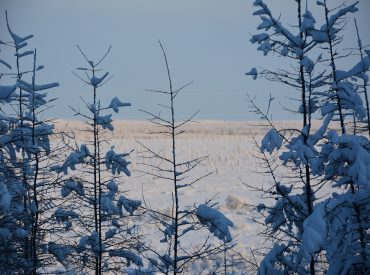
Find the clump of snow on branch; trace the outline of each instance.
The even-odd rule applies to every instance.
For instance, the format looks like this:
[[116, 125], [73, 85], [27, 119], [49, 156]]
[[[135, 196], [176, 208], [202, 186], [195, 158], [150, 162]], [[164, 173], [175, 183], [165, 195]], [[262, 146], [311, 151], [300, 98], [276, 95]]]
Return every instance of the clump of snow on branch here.
[[136, 211], [141, 205], [141, 201], [129, 199], [122, 195], [121, 195], [119, 199], [118, 200], [117, 205], [119, 212], [122, 217], [123, 213], [122, 208], [123, 206], [125, 210], [131, 214], [129, 215], [133, 215], [134, 211]]
[[142, 260], [139, 256], [132, 252], [126, 249], [122, 249], [118, 250], [114, 250], [109, 252], [110, 257], [111, 256], [122, 257], [126, 259], [128, 267], [129, 266], [133, 263], [138, 267], [143, 266], [143, 264]]
[[282, 145], [283, 139], [281, 135], [274, 129], [270, 129], [266, 135], [264, 137], [261, 143], [260, 150], [262, 152], [266, 151], [270, 153], [272, 153], [275, 149], [279, 149]]
[[227, 218], [220, 212], [218, 210], [208, 206], [204, 204], [200, 204], [196, 210], [196, 214], [200, 222], [207, 227], [210, 232], [213, 233], [216, 237], [225, 242], [231, 242], [232, 238], [229, 228], [234, 226], [233, 222]]
[[108, 108], [112, 108], [114, 111], [114, 112], [118, 113], [120, 107], [132, 106], [131, 105], [131, 103], [126, 103], [122, 102], [116, 97], [114, 97], [111, 101], [108, 107]]
[[113, 145], [109, 151], [107, 151], [105, 158], [105, 162], [107, 169], [111, 169], [112, 175], [119, 174], [121, 173], [119, 172], [123, 172], [128, 176], [132, 175], [131, 174], [127, 166], [131, 163], [124, 158], [130, 154], [126, 153], [122, 153], [118, 154], [113, 150], [114, 146]]

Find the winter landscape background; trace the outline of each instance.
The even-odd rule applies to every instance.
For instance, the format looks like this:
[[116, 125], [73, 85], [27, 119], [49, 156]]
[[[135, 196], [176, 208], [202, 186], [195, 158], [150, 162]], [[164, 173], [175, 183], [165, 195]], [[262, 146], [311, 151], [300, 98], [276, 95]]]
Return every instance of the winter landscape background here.
[[[261, 185], [270, 180], [268, 175], [263, 174], [264, 170], [259, 166], [256, 157], [258, 149], [253, 139], [254, 136], [256, 141], [260, 141], [265, 133], [266, 127], [257, 128], [258, 122], [218, 121], [200, 121], [189, 124], [186, 128], [186, 133], [179, 137], [178, 145], [180, 157], [186, 159], [209, 155], [202, 170], [198, 172], [200, 177], [205, 170], [213, 173], [202, 180], [189, 189], [181, 193], [187, 203], [191, 205], [197, 202], [215, 197], [221, 211], [235, 223], [235, 228], [231, 231], [237, 236], [239, 246], [246, 252], [250, 246], [255, 246], [258, 241], [257, 234], [257, 225], [248, 221], [249, 213], [246, 202], [256, 204], [259, 200], [257, 194], [250, 191], [243, 183], [244, 182], [254, 185]], [[159, 150], [170, 146], [170, 140], [160, 135], [154, 135], [148, 134], [156, 128], [151, 123], [143, 121], [116, 121], [114, 125], [116, 130], [111, 140], [111, 144], [119, 151], [133, 151], [130, 155], [132, 176], [123, 180], [123, 188], [129, 192], [131, 198], [142, 199], [143, 194], [147, 201], [157, 208], [168, 211], [169, 206], [164, 203], [171, 199], [171, 190], [168, 182], [148, 176], [143, 176], [142, 171], [146, 169], [141, 164], [140, 152], [144, 149], [138, 142]], [[56, 128], [62, 130], [67, 125], [72, 129], [78, 131], [84, 127], [83, 123], [74, 121], [59, 121]], [[280, 124], [291, 127], [298, 124], [294, 122], [286, 122]]]
[[0, 273], [9, 274], [213, 274], [370, 274], [370, 118], [369, 81], [370, 62], [369, 1], [254, 0], [250, 2], [202, 1], [177, 2], [167, 0], [149, 1], [66, 1], [53, 2], [38, 0], [26, 2], [4, 0], [0, 6], [4, 17], [0, 30]]

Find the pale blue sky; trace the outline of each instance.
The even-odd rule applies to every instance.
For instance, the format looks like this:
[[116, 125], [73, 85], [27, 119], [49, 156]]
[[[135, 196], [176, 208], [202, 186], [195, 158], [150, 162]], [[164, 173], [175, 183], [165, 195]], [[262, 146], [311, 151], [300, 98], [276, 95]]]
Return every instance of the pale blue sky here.
[[[112, 51], [101, 67], [115, 76], [99, 92], [106, 102], [114, 96], [132, 103], [133, 107], [125, 109], [116, 117], [124, 119], [142, 119], [146, 117], [136, 109], [158, 110], [156, 103], [161, 103], [161, 98], [145, 91], [145, 89], [167, 89], [167, 82], [163, 59], [157, 40], [160, 39], [166, 49], [175, 85], [180, 86], [190, 81], [195, 82], [185, 90], [178, 104], [178, 119], [183, 118], [199, 109], [198, 119], [240, 120], [256, 119], [255, 115], [250, 114], [246, 94], [257, 95], [259, 104], [265, 105], [268, 95], [271, 91], [278, 99], [273, 110], [275, 119], [293, 118], [286, 112], [282, 111], [279, 102], [289, 105], [287, 97], [295, 97], [295, 93], [281, 86], [260, 81], [254, 81], [244, 75], [252, 67], [268, 66], [272, 68], [279, 67], [278, 59], [263, 56], [249, 40], [259, 22], [257, 17], [252, 16], [252, 1], [242, 0], [68, 0], [0, 0], [0, 40], [9, 40], [5, 25], [4, 9], [8, 10], [12, 29], [20, 35], [31, 34], [35, 36], [30, 42], [30, 46], [37, 48], [40, 62], [47, 68], [38, 75], [41, 82], [59, 82], [61, 86], [49, 94], [59, 98], [52, 112], [53, 116], [59, 118], [72, 118], [72, 113], [66, 105], [81, 106], [79, 96], [88, 96], [89, 89], [70, 73], [74, 68], [84, 65], [84, 61], [74, 45], [79, 44], [89, 57], [98, 59], [111, 44]], [[296, 25], [296, 15], [292, 12], [295, 6], [295, 0], [268, 0], [275, 15], [282, 14], [283, 21]], [[360, 0], [360, 11], [357, 16], [364, 42], [370, 43], [370, 0]], [[347, 47], [355, 46], [353, 34], [353, 22], [349, 23]], [[0, 55], [9, 62], [6, 49]], [[347, 60], [350, 64], [358, 60]], [[309, 1], [313, 7], [316, 1]], [[2, 79], [1, 85], [6, 85]], [[332, 0], [331, 4], [339, 1]]]

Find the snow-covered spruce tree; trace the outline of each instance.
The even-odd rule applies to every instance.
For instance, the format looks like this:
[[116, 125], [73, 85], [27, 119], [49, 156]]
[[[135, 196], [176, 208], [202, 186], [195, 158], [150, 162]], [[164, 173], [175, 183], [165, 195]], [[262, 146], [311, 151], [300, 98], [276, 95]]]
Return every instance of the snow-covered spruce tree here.
[[[159, 40], [165, 63], [169, 86], [169, 90], [147, 90], [168, 97], [168, 104], [160, 104], [163, 108], [158, 114], [147, 111], [142, 111], [150, 116], [150, 120], [159, 130], [154, 130], [151, 134], [161, 135], [164, 142], [169, 141], [169, 146], [158, 151], [140, 143], [144, 149], [142, 156], [145, 161], [141, 164], [148, 169], [143, 169], [144, 174], [160, 180], [171, 188], [170, 209], [169, 214], [158, 210], [154, 210], [149, 203], [145, 203], [146, 210], [157, 230], [161, 232], [160, 242], [147, 246], [146, 258], [150, 261], [153, 271], [159, 271], [167, 274], [171, 273], [178, 274], [197, 272], [193, 269], [195, 261], [205, 261], [217, 253], [223, 253], [223, 244], [230, 242], [232, 238], [229, 229], [234, 224], [214, 207], [215, 204], [210, 201], [197, 205], [189, 206], [180, 194], [185, 188], [191, 188], [194, 184], [210, 174], [206, 172], [201, 176], [193, 175], [198, 167], [202, 165], [207, 156], [200, 157], [188, 160], [182, 157], [178, 150], [179, 135], [184, 134], [184, 126], [191, 122], [197, 112], [189, 118], [182, 121], [176, 121], [176, 99], [184, 88], [191, 84], [191, 82], [177, 89], [174, 89], [166, 53]], [[211, 235], [219, 239], [212, 241]], [[190, 240], [199, 240], [195, 244]], [[222, 265], [222, 260], [218, 266]]]
[[128, 199], [122, 192], [122, 186], [120, 186], [120, 174], [131, 176], [127, 166], [131, 163], [127, 160], [128, 153], [117, 153], [112, 145], [111, 149], [106, 148], [114, 130], [112, 123], [112, 114], [104, 114], [108, 109], [118, 112], [121, 107], [129, 106], [132, 104], [121, 102], [117, 97], [113, 98], [108, 106], [103, 107], [98, 96], [99, 88], [105, 84], [108, 76], [108, 72], [98, 77], [100, 71], [99, 66], [108, 54], [110, 50], [97, 62], [89, 60], [82, 50], [78, 47], [88, 66], [76, 69], [85, 72], [85, 77], [74, 74], [91, 88], [91, 102], [83, 101], [87, 109], [86, 114], [73, 108], [76, 116], [82, 117], [85, 121], [86, 129], [82, 129], [73, 140], [75, 144], [74, 151], [67, 156], [64, 163], [55, 166], [51, 169], [67, 176], [60, 190], [65, 202], [63, 206], [57, 209], [54, 214], [55, 220], [64, 229], [63, 240], [54, 240], [49, 245], [49, 252], [54, 254], [64, 265], [69, 270], [74, 270], [75, 272], [92, 271], [96, 274], [101, 274], [107, 272], [122, 272], [125, 267], [133, 263], [137, 266], [142, 266], [142, 259], [136, 254], [141, 250], [137, 245], [137, 229], [130, 216], [140, 207], [142, 202]]
[[[36, 49], [32, 51], [23, 50], [27, 45], [27, 41], [32, 35], [21, 37], [12, 32], [6, 12], [6, 23], [12, 42], [2, 42], [1, 44], [9, 46], [15, 49], [15, 72], [8, 72], [1, 75], [16, 79], [17, 83], [13, 86], [7, 87], [2, 87], [2, 103], [7, 103], [2, 113], [1, 153], [2, 171], [2, 190], [6, 193], [0, 193], [0, 197], [6, 200], [7, 206], [1, 214], [1, 254], [9, 257], [1, 257], [0, 264], [0, 272], [17, 272], [31, 274], [36, 274], [39, 267], [44, 265], [44, 260], [48, 258], [42, 249], [44, 242], [44, 235], [46, 227], [43, 215], [49, 206], [45, 192], [53, 183], [52, 177], [47, 168], [48, 159], [52, 151], [50, 141], [54, 126], [48, 121], [39, 118], [44, 110], [50, 107], [45, 91], [59, 85], [54, 83], [40, 85], [36, 84], [36, 73], [44, 67], [36, 65]], [[33, 56], [33, 68], [29, 70], [22, 70], [21, 64], [27, 56]], [[11, 69], [3, 60], [1, 63]]]
[[[314, 274], [326, 268], [324, 255], [329, 256], [324, 246], [316, 246], [314, 250], [308, 248], [307, 241], [319, 241], [306, 233], [306, 229], [310, 224], [316, 203], [316, 195], [326, 182], [338, 179], [337, 172], [345, 170], [347, 159], [335, 171], [326, 159], [329, 152], [322, 149], [327, 148], [333, 133], [327, 131], [332, 120], [339, 119], [341, 132], [345, 135], [349, 116], [356, 121], [363, 121], [365, 114], [360, 95], [355, 87], [349, 80], [355, 76], [362, 77], [368, 68], [366, 59], [361, 60], [361, 62], [347, 72], [337, 70], [336, 59], [344, 57], [333, 50], [342, 40], [341, 32], [347, 15], [357, 11], [357, 3], [331, 10], [327, 8], [326, 2], [317, 1], [317, 5], [324, 6], [325, 10], [323, 17], [324, 24], [320, 29], [315, 28], [316, 21], [308, 7], [302, 15], [302, 1], [296, 0], [298, 20], [297, 27], [289, 28], [283, 26], [281, 19], [277, 20], [263, 1], [258, 0], [253, 3], [259, 8], [254, 14], [259, 16], [262, 21], [258, 28], [267, 31], [253, 36], [251, 42], [260, 44], [258, 48], [266, 55], [271, 52], [296, 61], [296, 70], [289, 72], [283, 69], [278, 71], [264, 70], [258, 73], [255, 68], [249, 72], [255, 79], [259, 76], [291, 86], [300, 92], [301, 105], [298, 109], [303, 118], [302, 129], [277, 129], [272, 123], [267, 113], [263, 113], [251, 100], [257, 113], [265, 118], [272, 128], [263, 139], [260, 149], [263, 154], [263, 159], [275, 185], [267, 189], [256, 188], [266, 197], [275, 199], [275, 204], [270, 206], [261, 203], [257, 208], [264, 216], [265, 236], [273, 242], [273, 248], [266, 251], [260, 264], [259, 273], [266, 274], [273, 272], [293, 272]], [[321, 111], [322, 125], [315, 133], [312, 129], [312, 117], [316, 111]], [[276, 170], [280, 166], [285, 166], [290, 175], [283, 184]], [[312, 234], [323, 229], [319, 220], [314, 231], [308, 231]], [[328, 177], [325, 168], [337, 175]], [[319, 240], [325, 240], [325, 236], [320, 235]], [[357, 219], [357, 225], [361, 227], [360, 219]], [[297, 172], [293, 178], [292, 173]]]
[[[369, 138], [358, 134], [357, 124], [364, 122], [368, 126], [368, 102], [367, 93], [368, 73], [370, 65], [370, 57], [363, 54], [360, 39], [357, 31], [361, 60], [348, 70], [339, 70], [338, 52], [336, 40], [344, 39], [338, 34], [341, 29], [337, 23], [339, 17], [349, 12], [357, 12], [357, 2], [334, 11], [329, 9], [326, 1], [318, 1], [318, 5], [322, 6], [325, 13], [325, 25], [320, 28], [321, 33], [327, 34], [318, 43], [327, 44], [330, 52], [331, 83], [329, 92], [335, 95], [337, 104], [335, 108], [329, 105], [333, 110], [342, 110], [342, 116], [339, 116], [341, 127], [341, 132], [329, 131], [322, 137], [326, 141], [322, 145], [314, 173], [322, 175], [324, 179], [330, 181], [335, 190], [328, 199], [316, 206], [314, 211], [307, 221], [302, 245], [306, 251], [306, 256], [319, 249], [324, 248], [329, 266], [327, 274], [364, 274], [370, 271], [370, 238], [369, 234], [370, 222], [369, 216], [370, 194], [369, 190], [370, 148]], [[347, 116], [353, 118], [353, 130], [351, 135], [349, 131]], [[364, 95], [366, 104], [365, 108], [359, 95]], [[312, 240], [310, 235], [316, 233], [316, 238]], [[359, 90], [359, 85], [363, 90]]]
[[369, 79], [367, 73], [369, 69], [369, 65], [368, 65], [366, 60], [366, 56], [370, 56], [370, 50], [365, 50], [360, 37], [359, 29], [357, 23], [356, 18], [354, 18], [355, 28], [356, 28], [357, 40], [359, 56], [360, 56], [360, 61], [359, 66], [361, 66], [360, 71], [356, 72], [357, 76], [361, 79], [359, 85], [360, 93], [362, 89], [364, 100], [365, 98], [366, 110], [366, 120], [364, 129], [367, 130], [369, 138], [370, 138], [370, 108], [368, 94], [368, 88], [367, 90]]
[[[1, 160], [0, 172], [0, 252], [2, 256], [0, 259], [0, 272], [4, 273], [8, 271], [15, 272], [21, 272], [25, 262], [24, 257], [24, 251], [23, 238], [18, 237], [15, 232], [24, 232], [22, 220], [23, 214], [23, 198], [25, 191], [21, 180], [16, 178], [16, 167], [13, 166], [10, 160], [15, 158], [15, 150], [14, 146], [11, 142], [12, 137], [11, 124], [17, 120], [16, 116], [5, 113], [3, 109], [6, 104], [17, 104], [16, 93], [17, 86], [16, 80], [12, 79], [12, 86], [0, 86], [1, 110], [1, 148], [0, 162]], [[1, 58], [1, 80], [3, 80], [5, 75], [10, 71], [3, 72], [4, 68], [10, 70], [13, 68]], [[28, 262], [28, 267], [31, 265]]]
[[[307, 263], [302, 263], [299, 253], [299, 247], [304, 221], [312, 212], [315, 199], [314, 183], [311, 174], [310, 159], [312, 155], [308, 145], [308, 139], [311, 133], [312, 115], [317, 109], [317, 97], [312, 93], [323, 84], [317, 81], [323, 77], [322, 73], [314, 71], [316, 63], [320, 62], [320, 56], [313, 60], [309, 58], [309, 54], [314, 48], [314, 42], [308, 37], [308, 30], [316, 22], [309, 11], [302, 12], [303, 1], [291, 1], [297, 5], [297, 21], [294, 28], [285, 27], [280, 19], [275, 18], [266, 4], [262, 1], [255, 1], [254, 5], [259, 9], [253, 14], [259, 16], [262, 22], [257, 29], [266, 31], [252, 36], [251, 42], [259, 44], [258, 50], [263, 51], [264, 55], [271, 53], [277, 54], [283, 58], [291, 60], [293, 71], [282, 68], [273, 71], [268, 69], [258, 72], [253, 68], [248, 74], [254, 77], [260, 76], [272, 81], [283, 83], [298, 91], [300, 104], [296, 113], [300, 113], [302, 118], [302, 129], [278, 129], [273, 125], [268, 116], [255, 106], [255, 110], [264, 117], [272, 128], [265, 137], [261, 148], [266, 166], [274, 180], [274, 186], [265, 190], [261, 189], [267, 197], [275, 199], [275, 205], [265, 208], [260, 205], [260, 210], [264, 212], [266, 228], [266, 237], [279, 244], [272, 251], [279, 250], [274, 259], [276, 268], [294, 272], [303, 272], [315, 273], [314, 264], [315, 260], [313, 256]], [[288, 150], [285, 154], [289, 156], [284, 163], [296, 177], [283, 179], [278, 177], [275, 172], [276, 155], [270, 159], [264, 152], [272, 153], [275, 147], [280, 148], [284, 143]], [[272, 257], [270, 251], [262, 262], [260, 272], [264, 272], [264, 263]]]
[[28, 164], [31, 170], [27, 172], [28, 176], [28, 190], [30, 204], [29, 208], [31, 224], [31, 229], [27, 229], [30, 235], [29, 239], [29, 243], [32, 265], [32, 274], [37, 274], [40, 268], [46, 268], [53, 259], [46, 249], [47, 235], [51, 234], [49, 221], [50, 211], [55, 205], [54, 200], [61, 196], [49, 191], [53, 188], [56, 188], [57, 182], [57, 177], [49, 170], [49, 166], [55, 162], [56, 157], [58, 150], [55, 143], [54, 128], [52, 121], [41, 118], [43, 112], [51, 107], [50, 103], [54, 100], [47, 100], [45, 91], [57, 86], [59, 83], [40, 84], [36, 84], [36, 73], [44, 66], [36, 66], [37, 57], [35, 48], [33, 55], [34, 59], [33, 64], [32, 77], [31, 81], [18, 80], [18, 86], [27, 93], [23, 96], [27, 99], [23, 137], [25, 141], [25, 148]]

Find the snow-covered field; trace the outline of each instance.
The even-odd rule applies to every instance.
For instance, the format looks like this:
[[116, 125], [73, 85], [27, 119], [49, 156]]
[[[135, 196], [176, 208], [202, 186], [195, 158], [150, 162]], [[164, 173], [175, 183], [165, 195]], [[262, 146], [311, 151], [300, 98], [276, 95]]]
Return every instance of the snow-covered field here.
[[[244, 183], [254, 186], [260, 186], [265, 185], [271, 180], [269, 176], [263, 174], [264, 170], [258, 165], [258, 150], [254, 140], [259, 142], [268, 128], [259, 126], [257, 122], [215, 121], [200, 121], [196, 123], [188, 124], [185, 128], [186, 132], [178, 136], [177, 145], [179, 160], [189, 160], [197, 157], [209, 155], [201, 168], [196, 171], [194, 177], [200, 176], [208, 172], [212, 172], [212, 174], [198, 182], [191, 188], [180, 190], [180, 201], [185, 202], [189, 206], [202, 203], [206, 200], [215, 197], [214, 201], [219, 202], [218, 207], [235, 225], [231, 233], [236, 237], [239, 251], [246, 255], [249, 249], [261, 246], [261, 240], [257, 237], [258, 225], [247, 220], [251, 217], [244, 203], [260, 203], [257, 193], [248, 190]], [[169, 183], [144, 174], [140, 171], [149, 169], [139, 163], [151, 161], [140, 158], [144, 149], [139, 143], [141, 143], [157, 152], [169, 150], [170, 146], [169, 139], [161, 135], [148, 133], [158, 130], [151, 123], [142, 121], [117, 121], [114, 125], [115, 130], [109, 144], [115, 146], [116, 151], [127, 152], [133, 150], [130, 155], [132, 176], [123, 178], [123, 190], [128, 190], [128, 196], [133, 199], [143, 199], [155, 209], [168, 211], [172, 201], [171, 197], [172, 187]], [[57, 122], [57, 129], [63, 129], [68, 124], [67, 128], [76, 131], [78, 138], [88, 138], [80, 130], [85, 127], [79, 121]], [[299, 128], [300, 122], [279, 122], [278, 127]]]

